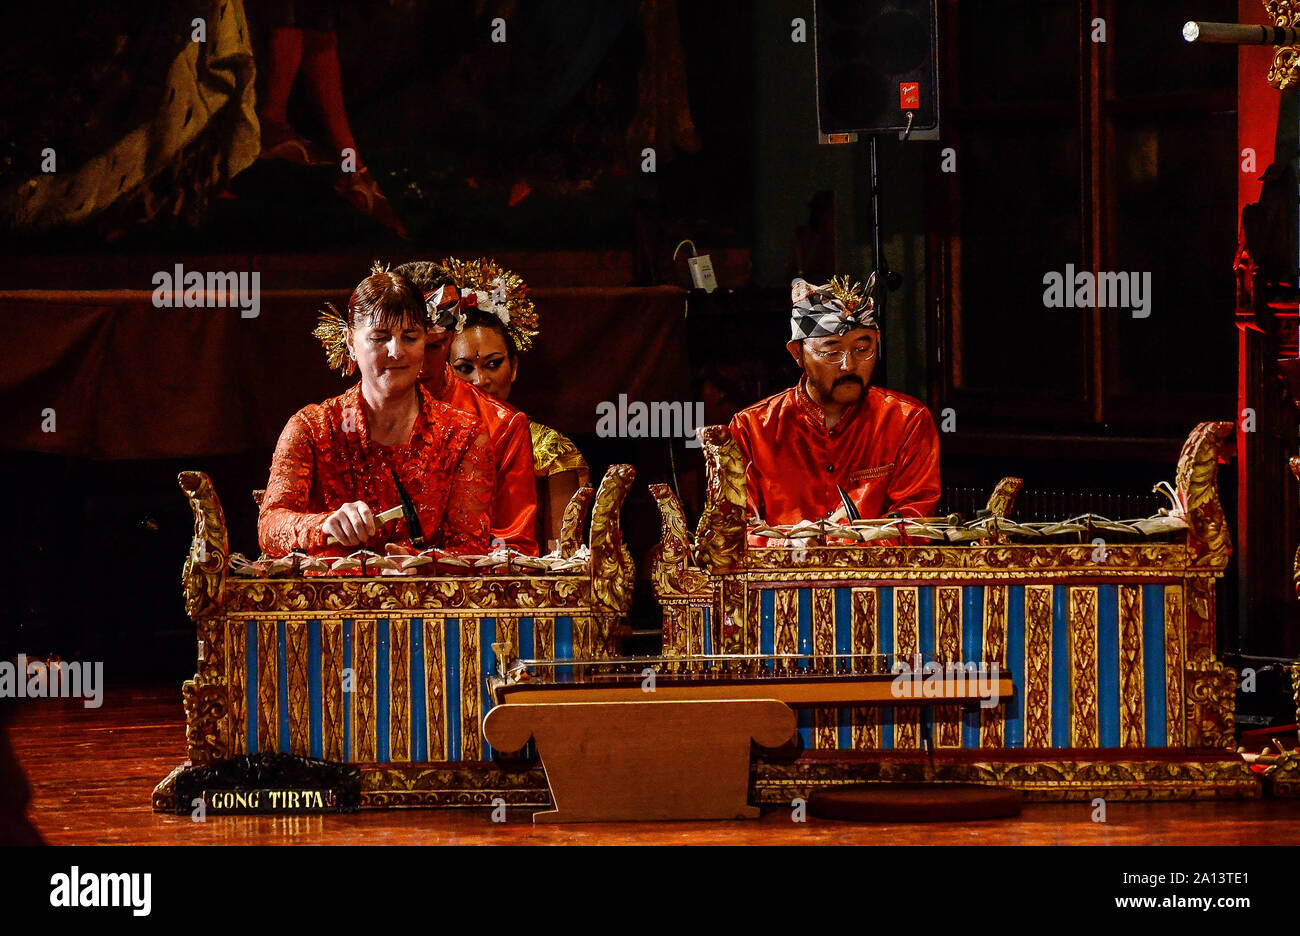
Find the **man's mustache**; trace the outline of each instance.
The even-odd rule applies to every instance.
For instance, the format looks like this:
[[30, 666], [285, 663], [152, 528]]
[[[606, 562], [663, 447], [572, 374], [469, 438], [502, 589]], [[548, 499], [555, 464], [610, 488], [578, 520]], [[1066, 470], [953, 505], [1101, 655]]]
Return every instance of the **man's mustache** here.
[[865, 387], [864, 381], [860, 377], [855, 374], [849, 374], [838, 377], [833, 381], [832, 388], [836, 387], [842, 384], [849, 383], [855, 383], [861, 388]]

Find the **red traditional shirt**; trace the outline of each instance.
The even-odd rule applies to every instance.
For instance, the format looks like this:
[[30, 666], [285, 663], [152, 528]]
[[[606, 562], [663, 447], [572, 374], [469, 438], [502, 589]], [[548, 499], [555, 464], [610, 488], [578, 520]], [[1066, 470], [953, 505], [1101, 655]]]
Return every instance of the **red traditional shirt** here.
[[[339, 397], [305, 407], [290, 419], [278, 442], [259, 517], [259, 543], [268, 556], [281, 556], [298, 547], [316, 555], [344, 555], [356, 548], [328, 544], [321, 526], [330, 514], [347, 502], [364, 501], [376, 514], [402, 503], [392, 476], [393, 470], [415, 505], [427, 547], [437, 546], [455, 553], [486, 553], [489, 548], [490, 515], [495, 474], [491, 445], [481, 421], [437, 401], [421, 388], [417, 388], [420, 406], [408, 443], [390, 447], [372, 441], [358, 383]], [[405, 517], [383, 524], [365, 545], [374, 548], [384, 543], [412, 544]]]
[[863, 518], [881, 518], [892, 512], [911, 517], [931, 516], [940, 496], [938, 433], [928, 409], [915, 398], [873, 385], [828, 431], [822, 409], [810, 399], [802, 379], [797, 386], [736, 413], [729, 427], [747, 462], [748, 511], [773, 525], [824, 518], [842, 504], [836, 485], [846, 490]]
[[487, 429], [495, 455], [496, 475], [491, 534], [494, 541], [500, 539], [516, 551], [531, 555], [538, 555], [536, 536], [537, 497], [532, 445], [528, 419], [521, 411], [495, 398], [456, 376], [448, 365], [443, 388], [437, 395], [439, 400], [458, 410], [478, 417]]

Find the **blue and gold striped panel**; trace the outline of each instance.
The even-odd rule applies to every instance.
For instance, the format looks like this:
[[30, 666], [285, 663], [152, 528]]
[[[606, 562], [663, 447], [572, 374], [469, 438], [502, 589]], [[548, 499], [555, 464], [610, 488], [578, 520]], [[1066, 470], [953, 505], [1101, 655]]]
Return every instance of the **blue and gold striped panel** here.
[[[853, 641], [853, 611], [852, 590], [846, 587], [834, 588], [834, 653], [841, 655], [854, 652]], [[840, 749], [853, 749], [852, 722], [853, 710], [849, 708], [838, 708], [836, 712], [836, 747]]]
[[444, 752], [446, 760], [453, 761], [461, 760], [461, 700], [459, 691], [461, 659], [460, 648], [460, 623], [458, 619], [450, 618], [444, 622], [444, 689], [446, 738]]
[[242, 627], [245, 650], [244, 680], [245, 692], [244, 706], [247, 714], [245, 733], [246, 751], [251, 754], [259, 753], [258, 734], [258, 686], [257, 621], [246, 621]]
[[343, 762], [350, 762], [352, 758], [352, 727], [354, 715], [352, 702], [355, 683], [355, 673], [352, 662], [353, 656], [353, 620], [345, 619], [342, 623], [342, 665], [343, 669], [342, 690], [343, 730]]
[[[924, 659], [933, 659], [938, 646], [934, 603], [937, 596], [935, 588], [917, 588], [917, 647]], [[933, 744], [934, 736], [935, 708], [925, 706], [909, 710], [915, 713], [915, 721], [917, 725], [917, 747]]]
[[428, 729], [425, 669], [424, 632], [423, 619], [413, 618], [409, 622], [410, 662], [411, 742], [410, 759], [416, 762], [428, 761]]
[[1026, 623], [1025, 590], [1022, 586], [1007, 587], [1006, 640], [1006, 665], [1015, 688], [1012, 699], [1005, 701], [1001, 707], [1001, 715], [1003, 744], [1009, 748], [1020, 748], [1024, 746], [1024, 705], [1026, 686]]
[[1119, 621], [1119, 587], [1115, 585], [1101, 585], [1096, 588], [1096, 612], [1097, 640], [1096, 675], [1098, 742], [1100, 747], [1120, 747], [1120, 644]]
[[311, 619], [307, 624], [308, 681], [310, 756], [320, 760], [324, 755], [324, 714], [322, 672], [323, 662], [321, 621]]
[[[917, 748], [928, 731], [938, 745], [1028, 747], [1157, 747], [1182, 744], [1183, 591], [1180, 584], [990, 585], [829, 586], [757, 589], [745, 605], [757, 611], [756, 643], [762, 653], [865, 653], [920, 655], [926, 660], [998, 661], [1008, 669], [1017, 693], [995, 710], [962, 709], [952, 706], [801, 711], [797, 725], [806, 748]], [[289, 615], [229, 622], [226, 658], [232, 668], [231, 739], [237, 751], [282, 751], [351, 762], [431, 761], [491, 758], [478, 726], [491, 704], [483, 676], [496, 667], [492, 643], [508, 641], [526, 658], [571, 658], [590, 641], [590, 620], [571, 616], [493, 617], [421, 618], [366, 616], [346, 619]], [[713, 651], [711, 615], [700, 609], [704, 647]]]
[[1052, 592], [1052, 611], [1051, 652], [1052, 692], [1050, 704], [1051, 722], [1051, 747], [1062, 748], [1071, 746], [1071, 663], [1068, 595], [1070, 589], [1065, 586], [1054, 586]]
[[390, 738], [390, 668], [389, 619], [380, 619], [375, 622], [376, 626], [376, 653], [375, 686], [376, 693], [375, 712], [375, 728], [376, 738], [375, 759], [378, 763], [391, 761]]
[[[958, 662], [983, 662], [989, 660], [984, 651], [985, 629], [985, 586], [967, 586], [962, 588], [961, 603], [961, 658]], [[980, 748], [981, 710], [977, 707], [968, 707], [962, 714], [962, 747], [967, 748]]]
[[289, 617], [231, 622], [227, 640], [232, 696], [233, 742], [239, 752], [281, 751], [334, 761], [391, 763], [490, 759], [493, 753], [481, 736], [481, 719], [491, 705], [484, 676], [497, 668], [492, 643], [509, 642], [521, 656], [532, 658], [538, 649], [570, 659], [590, 641], [590, 621], [573, 617], [390, 617], [326, 618]]
[[760, 592], [759, 603], [759, 653], [764, 656], [771, 656], [775, 651], [775, 594], [773, 590], [765, 589]]
[[1166, 723], [1166, 659], [1164, 606], [1165, 602], [1165, 587], [1157, 585], [1141, 588], [1142, 607], [1141, 612], [1143, 651], [1143, 697], [1145, 709], [1145, 745], [1153, 747], [1169, 746], [1179, 743], [1169, 737], [1169, 727]]
[[[802, 588], [797, 591], [795, 632], [797, 641], [793, 651], [785, 651], [806, 655], [812, 653], [812, 593], [810, 589]], [[797, 729], [801, 745], [805, 749], [814, 749], [813, 734], [813, 712], [806, 708], [796, 709]], [[804, 668], [807, 661], [799, 661], [799, 668]]]
[[[894, 603], [894, 587], [880, 587], [877, 594], [879, 653], [889, 656], [895, 652]], [[894, 748], [894, 721], [895, 707], [885, 706], [880, 709], [880, 723], [879, 746], [883, 749], [890, 749]]]
[[[494, 617], [485, 617], [479, 620], [479, 643], [477, 684], [480, 688], [479, 695], [479, 710], [484, 716], [493, 704], [487, 688], [485, 675], [496, 671], [495, 655], [492, 649], [492, 644], [496, 638], [498, 620]], [[478, 731], [482, 759], [489, 760], [493, 757], [492, 749]]]
[[278, 681], [277, 679], [278, 703], [276, 708], [277, 716], [277, 730], [278, 750], [282, 753], [289, 753], [290, 747], [289, 688], [286, 634], [286, 622], [278, 619], [275, 623], [276, 654]]
[[[574, 623], [572, 617], [566, 616], [557, 616], [554, 620], [554, 642], [553, 659], [561, 660], [574, 658]], [[566, 667], [558, 667], [556, 672], [562, 677], [567, 676], [572, 672]]]
[[806, 749], [917, 748], [927, 736], [939, 747], [1078, 748], [1161, 747], [1180, 742], [1171, 736], [1171, 716], [1181, 704], [1181, 655], [1168, 652], [1169, 634], [1181, 632], [1182, 590], [1179, 584], [987, 585], [761, 587], [749, 606], [757, 610], [757, 644], [761, 654], [881, 653], [895, 655], [913, 666], [918, 652], [924, 662], [996, 662], [1011, 677], [1016, 693], [993, 708], [946, 706], [799, 710], [799, 738]]

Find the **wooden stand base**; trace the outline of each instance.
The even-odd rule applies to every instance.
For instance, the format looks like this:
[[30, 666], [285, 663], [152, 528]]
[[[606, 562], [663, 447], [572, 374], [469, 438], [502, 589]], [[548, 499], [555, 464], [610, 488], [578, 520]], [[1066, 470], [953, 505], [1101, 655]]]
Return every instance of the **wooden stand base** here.
[[498, 705], [484, 718], [484, 736], [499, 751], [519, 750], [533, 737], [544, 768], [556, 810], [534, 814], [534, 822], [618, 821], [756, 818], [760, 810], [748, 803], [751, 741], [773, 748], [789, 740], [797, 728], [794, 712], [780, 700], [748, 699], [716, 701], [572, 703]]

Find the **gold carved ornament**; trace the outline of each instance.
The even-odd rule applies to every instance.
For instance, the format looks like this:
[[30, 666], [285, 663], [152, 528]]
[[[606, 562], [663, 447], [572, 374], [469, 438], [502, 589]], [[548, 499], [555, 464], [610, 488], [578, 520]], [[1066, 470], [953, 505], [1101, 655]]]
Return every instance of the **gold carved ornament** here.
[[[1300, 596], [1300, 546], [1298, 546], [1293, 561], [1293, 582], [1297, 595]], [[1289, 461], [1289, 466], [1293, 474], [1300, 480], [1300, 457], [1293, 456]], [[1300, 698], [1296, 701], [1300, 704]]]
[[1297, 722], [1300, 722], [1300, 662], [1297, 662], [1291, 666], [1291, 672], [1293, 693], [1293, 697], [1296, 707]]
[[[1295, 45], [1277, 46], [1267, 76], [1268, 83], [1279, 91], [1285, 90], [1295, 83], [1300, 73], [1300, 52]], [[1275, 26], [1284, 28], [1300, 26], [1300, 15], [1293, 0], [1264, 0], [1263, 5], [1268, 16]]]
[[678, 597], [695, 594], [702, 598], [708, 587], [708, 574], [691, 567], [691, 544], [685, 515], [681, 503], [668, 485], [659, 483], [649, 485], [649, 490], [659, 509], [661, 520], [661, 539], [651, 553], [651, 575], [657, 598]]
[[754, 771], [754, 797], [759, 803], [789, 803], [795, 796], [806, 797], [813, 791], [855, 783], [906, 782], [921, 783], [970, 782], [1015, 788], [1023, 792], [1027, 801], [1047, 802], [1088, 801], [1099, 795], [1115, 801], [1164, 801], [1212, 799], [1255, 799], [1261, 795], [1261, 785], [1246, 763], [1238, 759], [1089, 761], [1085, 757], [1057, 760], [1049, 755], [1031, 762], [1001, 759], [991, 750], [987, 759], [976, 763], [880, 760], [862, 761], [776, 762], [759, 758]]
[[959, 578], [976, 585], [994, 580], [1024, 580], [1041, 581], [1085, 577], [1125, 580], [1137, 577], [1160, 579], [1181, 575], [1186, 568], [1187, 547], [1171, 543], [1140, 543], [1108, 547], [1109, 562], [1101, 567], [1092, 557], [1094, 546], [1060, 544], [1038, 545], [1025, 544], [882, 547], [874, 545], [823, 546], [806, 542], [803, 560], [795, 560], [790, 549], [782, 547], [760, 547], [749, 549], [750, 568], [798, 576], [808, 580], [833, 579], [845, 570], [876, 574], [883, 578], [941, 579], [947, 581]]
[[314, 612], [337, 613], [349, 611], [389, 612], [393, 611], [476, 610], [525, 607], [565, 608], [585, 605], [589, 586], [582, 576], [573, 575], [521, 577], [494, 576], [414, 578], [399, 577], [368, 578], [336, 576], [319, 576], [301, 579], [286, 578], [237, 580], [227, 590], [225, 606], [229, 613], [273, 613], [279, 615]]
[[650, 484], [649, 489], [659, 508], [661, 520], [661, 541], [653, 548], [650, 559], [650, 576], [656, 596], [661, 605], [663, 654], [670, 656], [691, 655], [691, 623], [698, 608], [688, 600], [694, 598], [698, 602], [708, 601], [711, 581], [707, 573], [692, 567], [691, 539], [682, 505], [669, 486], [665, 484]]
[[[1296, 706], [1297, 721], [1300, 722], [1300, 661], [1296, 661], [1291, 668], [1293, 695]], [[1300, 596], [1300, 547], [1298, 547], [1293, 561], [1293, 582], [1298, 596]], [[1289, 466], [1296, 477], [1300, 480], [1300, 457], [1292, 457], [1289, 461]]]
[[622, 504], [635, 478], [635, 471], [631, 465], [622, 464], [610, 466], [601, 482], [592, 513], [590, 543], [591, 557], [592, 591], [594, 599], [608, 609], [621, 615], [628, 611], [635, 579], [634, 564], [630, 553], [623, 541], [619, 520]]
[[584, 485], [576, 490], [566, 506], [562, 516], [560, 536], [558, 546], [560, 557], [570, 558], [583, 543], [584, 525], [591, 505], [595, 496], [595, 490], [589, 485]]
[[[985, 506], [993, 518], [1006, 518], [1014, 504], [1015, 500], [1023, 485], [1023, 479], [1012, 477], [1005, 477], [1000, 480], [991, 493]], [[997, 521], [993, 520], [987, 527], [989, 544], [994, 545], [1005, 542], [999, 533]]]
[[1235, 748], [1235, 700], [1237, 685], [1237, 673], [1217, 660], [1188, 661], [1186, 666], [1187, 680], [1187, 747], [1226, 748], [1230, 750]]
[[195, 528], [190, 551], [183, 568], [182, 578], [187, 614], [195, 621], [217, 609], [221, 603], [227, 565], [228, 543], [223, 511], [208, 476], [201, 472], [186, 471], [179, 474], [178, 482], [189, 501], [194, 517]]
[[193, 764], [202, 764], [224, 759], [230, 756], [228, 732], [226, 726], [228, 687], [223, 683], [201, 675], [183, 683], [182, 690], [186, 727], [187, 756]]
[[1180, 497], [1185, 498], [1186, 519], [1189, 524], [1193, 550], [1196, 556], [1192, 565], [1219, 569], [1225, 568], [1232, 550], [1224, 513], [1217, 494], [1217, 474], [1219, 458], [1225, 441], [1232, 433], [1235, 427], [1231, 421], [1201, 422], [1192, 430], [1181, 451], [1176, 471], [1175, 487]]
[[1012, 477], [1003, 477], [996, 486], [988, 499], [986, 507], [993, 516], [1006, 517], [1014, 505], [1015, 500], [1023, 485], [1023, 479]]
[[723, 426], [708, 426], [699, 431], [707, 468], [707, 489], [705, 505], [696, 528], [695, 557], [697, 564], [710, 573], [717, 574], [735, 570], [741, 565], [746, 541], [745, 528], [746, 493], [745, 466], [743, 457], [728, 428]]

